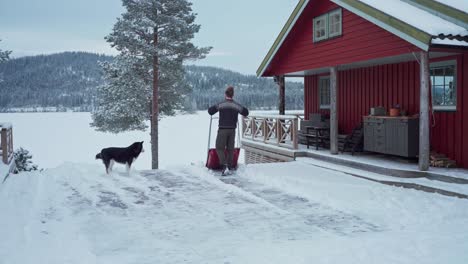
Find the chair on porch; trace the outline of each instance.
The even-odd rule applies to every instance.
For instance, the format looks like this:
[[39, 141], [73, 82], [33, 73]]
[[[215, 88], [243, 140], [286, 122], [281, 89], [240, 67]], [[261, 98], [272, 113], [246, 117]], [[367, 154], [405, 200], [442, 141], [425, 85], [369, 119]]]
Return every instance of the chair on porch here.
[[347, 152], [351, 152], [352, 156], [356, 152], [361, 152], [363, 149], [364, 134], [362, 122], [359, 125], [355, 127], [349, 135], [339, 135], [339, 140], [338, 144], [339, 150], [343, 153]]
[[330, 121], [327, 117], [322, 114], [318, 113], [309, 113], [309, 120], [301, 121], [301, 129], [298, 134], [299, 136], [299, 143], [307, 145], [308, 149], [310, 145], [315, 145], [317, 149], [319, 145], [325, 149], [329, 143], [329, 133]]

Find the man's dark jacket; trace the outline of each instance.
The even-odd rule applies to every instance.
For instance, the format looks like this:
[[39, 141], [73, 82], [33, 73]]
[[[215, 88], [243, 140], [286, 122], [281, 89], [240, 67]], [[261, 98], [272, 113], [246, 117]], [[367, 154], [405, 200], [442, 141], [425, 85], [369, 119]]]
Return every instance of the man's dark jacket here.
[[227, 99], [220, 103], [216, 104], [212, 106], [208, 109], [208, 112], [211, 116], [219, 111], [219, 129], [233, 129], [237, 128], [238, 114], [245, 116], [248, 116], [249, 112], [248, 109], [231, 99]]

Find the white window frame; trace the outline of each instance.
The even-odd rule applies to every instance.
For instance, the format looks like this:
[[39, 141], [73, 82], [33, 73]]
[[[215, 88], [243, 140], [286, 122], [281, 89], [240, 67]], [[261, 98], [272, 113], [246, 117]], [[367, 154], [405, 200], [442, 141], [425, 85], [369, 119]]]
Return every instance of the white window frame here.
[[[319, 105], [319, 109], [330, 109], [331, 98], [330, 87], [330, 76], [320, 76], [318, 82], [318, 93]], [[322, 104], [322, 89], [321, 84], [323, 79], [324, 80], [327, 79], [329, 84], [328, 89], [328, 93], [330, 97], [329, 100], [328, 104]]]
[[[457, 61], [455, 60], [448, 60], [446, 61], [442, 61], [438, 62], [430, 63], [430, 73], [434, 68], [438, 68], [446, 66], [454, 66], [454, 81], [453, 79], [454, 85], [455, 101], [455, 105], [447, 106], [449, 105], [435, 105], [434, 102], [434, 96], [432, 96], [432, 106], [435, 111], [456, 111], [457, 109], [457, 100], [458, 96], [457, 91], [458, 90], [457, 83]], [[431, 85], [431, 94], [434, 95], [434, 93], [433, 80], [432, 75], [430, 75]]]
[[[324, 14], [313, 19], [313, 42], [317, 42], [325, 40], [329, 38], [328, 33], [328, 14]], [[325, 29], [325, 35], [319, 38], [316, 37], [316, 28], [315, 26], [317, 21], [320, 21], [318, 20], [323, 20]]]
[[[329, 38], [340, 36], [342, 35], [342, 9], [340, 8], [338, 9], [337, 9], [328, 13], [329, 18], [328, 19], [328, 32]], [[331, 26], [332, 16], [338, 14], [340, 19], [339, 22], [339, 31], [335, 33], [332, 33], [331, 30], [332, 27]]]

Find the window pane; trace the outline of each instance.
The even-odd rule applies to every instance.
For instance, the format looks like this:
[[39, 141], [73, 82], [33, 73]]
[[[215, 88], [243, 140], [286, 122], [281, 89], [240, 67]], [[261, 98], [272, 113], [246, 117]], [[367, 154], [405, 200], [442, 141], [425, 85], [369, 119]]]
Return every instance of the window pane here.
[[449, 106], [451, 107], [456, 106], [456, 69], [454, 64], [455, 62], [443, 62], [439, 63], [435, 63], [438, 65], [435, 67], [431, 67], [430, 71], [432, 84], [432, 90], [433, 106]]
[[332, 35], [338, 32], [339, 28], [338, 29], [337, 24], [332, 24], [330, 27], [330, 35]]
[[341, 33], [341, 12], [332, 12], [329, 16], [329, 32], [331, 37], [340, 35]]
[[456, 92], [454, 88], [455, 88], [453, 80], [453, 77], [449, 76], [451, 77], [446, 77], [446, 81], [448, 79], [452, 80], [446, 84], [445, 89], [446, 94], [445, 95], [446, 102], [444, 102], [448, 105], [456, 105]]
[[315, 21], [314, 30], [315, 38], [316, 40], [320, 40], [326, 37], [326, 25], [325, 20], [324, 18], [320, 18]]
[[442, 76], [434, 76], [434, 85], [444, 85], [444, 77]]
[[443, 105], [444, 89], [444, 87], [442, 86], [434, 86], [433, 89], [433, 96], [432, 94], [433, 100], [433, 104], [436, 105]]
[[454, 81], [454, 80], [453, 76], [446, 76], [444, 81], [444, 85], [448, 87], [448, 86], [452, 86]]
[[334, 14], [333, 16], [332, 14], [331, 20], [332, 18], [331, 23], [336, 24], [340, 23], [340, 17], [341, 19], [340, 14]]
[[321, 107], [325, 107], [330, 105], [330, 82], [329, 78], [320, 78], [319, 81], [319, 93], [320, 91], [319, 98], [320, 102], [319, 102]]

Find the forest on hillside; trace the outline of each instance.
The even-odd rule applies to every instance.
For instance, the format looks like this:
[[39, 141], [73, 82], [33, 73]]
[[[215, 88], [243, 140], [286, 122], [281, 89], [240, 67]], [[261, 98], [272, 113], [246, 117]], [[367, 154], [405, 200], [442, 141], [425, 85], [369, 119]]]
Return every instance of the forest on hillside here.
[[[112, 61], [114, 57], [84, 52], [67, 52], [63, 53], [16, 58], [0, 64], [0, 112], [23, 111], [93, 111], [96, 87], [103, 84], [102, 71], [98, 62], [107, 61]], [[187, 97], [186, 105], [184, 110], [202, 110], [223, 99], [223, 92], [226, 86], [231, 85], [236, 88], [235, 99], [241, 103], [252, 109], [276, 109], [278, 104], [278, 88], [271, 78], [259, 78], [253, 75], [247, 75], [224, 69], [213, 67], [189, 65], [185, 67], [185, 80], [192, 89], [191, 95]], [[286, 109], [303, 109], [303, 84], [298, 82], [286, 82]]]

